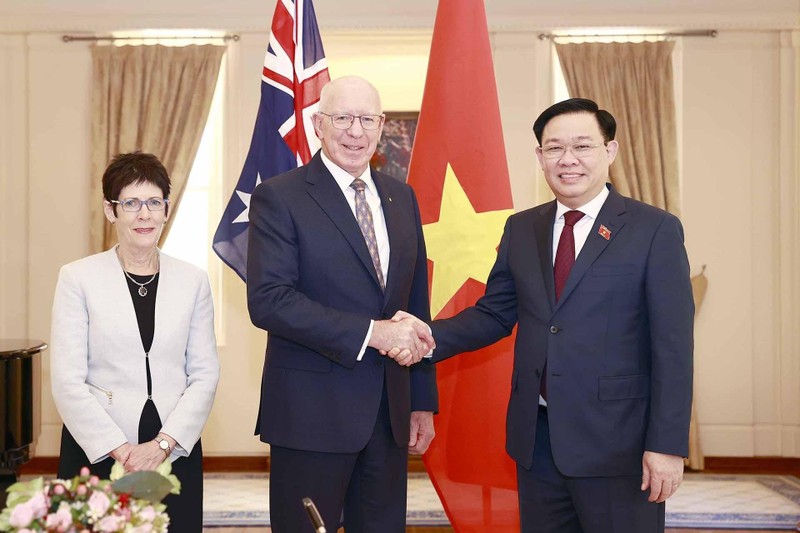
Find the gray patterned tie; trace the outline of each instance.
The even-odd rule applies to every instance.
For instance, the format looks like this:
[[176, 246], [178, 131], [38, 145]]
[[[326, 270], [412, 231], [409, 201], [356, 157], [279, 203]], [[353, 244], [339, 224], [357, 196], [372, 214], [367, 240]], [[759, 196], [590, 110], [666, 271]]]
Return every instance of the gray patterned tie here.
[[368, 248], [381, 288], [385, 290], [385, 283], [382, 271], [377, 242], [374, 228], [373, 217], [371, 210], [366, 200], [365, 191], [366, 183], [357, 177], [349, 186], [355, 190], [355, 209], [357, 221]]

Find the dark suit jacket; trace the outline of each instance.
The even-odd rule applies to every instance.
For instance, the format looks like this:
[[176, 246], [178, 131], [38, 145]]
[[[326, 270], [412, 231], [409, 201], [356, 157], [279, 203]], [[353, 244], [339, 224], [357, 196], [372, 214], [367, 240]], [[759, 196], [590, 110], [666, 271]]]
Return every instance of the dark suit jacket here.
[[[547, 360], [548, 414], [554, 460], [560, 471], [569, 477], [639, 475], [644, 450], [683, 456], [688, 455], [688, 432], [692, 397], [693, 303], [682, 228], [677, 218], [661, 210], [622, 196], [612, 188], [571, 271], [559, 302], [555, 302], [552, 250], [552, 238], [556, 209], [555, 201], [510, 216], [483, 296], [476, 305], [451, 319], [434, 322], [432, 328], [437, 347], [432, 360], [436, 361], [489, 344], [508, 334], [518, 322], [507, 424], [507, 452], [523, 467], [530, 468], [533, 456], [541, 373]], [[608, 241], [598, 232], [601, 224], [611, 231]]]
[[389, 176], [373, 171], [372, 175], [381, 199], [391, 250], [385, 294], [381, 289], [365, 242], [349, 204], [317, 153], [307, 165], [267, 180], [257, 187], [251, 199], [247, 277], [248, 306], [252, 323], [269, 332], [262, 382], [261, 399], [256, 431], [264, 442], [295, 449], [349, 454], [364, 448], [374, 429], [385, 378], [393, 436], [398, 446], [408, 445], [410, 411], [436, 411], [438, 406], [435, 371], [428, 365], [414, 365], [410, 370], [368, 348], [361, 361], [356, 360], [367, 333], [371, 319], [387, 319], [400, 309], [429, 319], [429, 308], [426, 254], [417, 202], [411, 187]]

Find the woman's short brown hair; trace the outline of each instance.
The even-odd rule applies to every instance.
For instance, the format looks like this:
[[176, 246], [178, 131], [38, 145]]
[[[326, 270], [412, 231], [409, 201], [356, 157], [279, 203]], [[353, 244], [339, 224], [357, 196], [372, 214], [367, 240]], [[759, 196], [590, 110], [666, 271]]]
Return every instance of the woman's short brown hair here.
[[[166, 200], [169, 196], [171, 183], [167, 171], [159, 159], [153, 154], [137, 151], [129, 153], [117, 154], [112, 159], [105, 171], [102, 178], [102, 187], [104, 199], [108, 201], [118, 200], [122, 190], [129, 185], [135, 184], [150, 183], [158, 187]], [[116, 204], [112, 204], [116, 215]]]

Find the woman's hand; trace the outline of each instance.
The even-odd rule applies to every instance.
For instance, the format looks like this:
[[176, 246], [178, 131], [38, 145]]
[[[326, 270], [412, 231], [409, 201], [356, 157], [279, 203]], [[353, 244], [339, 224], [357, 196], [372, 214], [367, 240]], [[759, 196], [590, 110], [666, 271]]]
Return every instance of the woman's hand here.
[[134, 447], [135, 446], [129, 443], [125, 443], [112, 451], [108, 454], [116, 461], [121, 463], [124, 465], [127, 461]]
[[156, 469], [167, 457], [165, 451], [161, 449], [159, 445], [155, 440], [152, 440], [133, 446], [125, 465], [126, 472], [145, 471], [151, 471]]

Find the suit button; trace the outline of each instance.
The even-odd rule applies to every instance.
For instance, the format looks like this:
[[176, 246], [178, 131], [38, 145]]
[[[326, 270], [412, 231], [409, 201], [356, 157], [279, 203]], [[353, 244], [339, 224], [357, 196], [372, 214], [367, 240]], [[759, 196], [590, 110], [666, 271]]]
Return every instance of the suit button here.
[[559, 332], [560, 330], [557, 326], [553, 325], [551, 325], [549, 329], [550, 333], [555, 334]]

